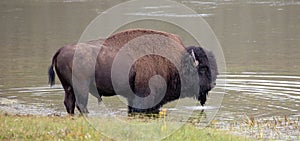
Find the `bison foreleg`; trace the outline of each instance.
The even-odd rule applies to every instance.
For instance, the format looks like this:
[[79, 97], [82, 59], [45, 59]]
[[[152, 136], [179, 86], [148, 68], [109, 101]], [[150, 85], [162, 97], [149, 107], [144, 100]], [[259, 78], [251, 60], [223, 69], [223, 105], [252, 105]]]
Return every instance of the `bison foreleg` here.
[[200, 101], [200, 103], [203, 107], [207, 99], [207, 92], [205, 93], [200, 93], [199, 98], [198, 96], [198, 101]]

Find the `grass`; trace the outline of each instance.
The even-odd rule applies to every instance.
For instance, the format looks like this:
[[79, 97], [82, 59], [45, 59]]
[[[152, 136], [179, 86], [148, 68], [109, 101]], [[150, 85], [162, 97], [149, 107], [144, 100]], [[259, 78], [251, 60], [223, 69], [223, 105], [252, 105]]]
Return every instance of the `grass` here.
[[[5, 113], [0, 113], [0, 140], [114, 140], [110, 138], [105, 136], [98, 131], [92, 126], [88, 123], [84, 117], [71, 117], [49, 116], [36, 116], [12, 115]], [[224, 141], [229, 140], [249, 140], [248, 138], [240, 136], [233, 135], [228, 132], [219, 130], [212, 128], [199, 129], [192, 125], [186, 124], [169, 136], [168, 137], [161, 139], [166, 141], [185, 140], [220, 140]], [[116, 122], [115, 120], [106, 118], [107, 119], [98, 119], [97, 123], [101, 125], [100, 127], [111, 129], [111, 130], [116, 132], [116, 134], [124, 135], [125, 139], [128, 134], [128, 128]], [[147, 129], [152, 131], [157, 134], [160, 134], [167, 131], [175, 126], [171, 124], [165, 125], [159, 123], [153, 124]], [[145, 140], [150, 136], [147, 137], [147, 133], [139, 132], [142, 129], [134, 129], [143, 138], [134, 138], [130, 137], [130, 140], [134, 140], [138, 139]], [[123, 119], [128, 120], [127, 122], [133, 123], [138, 125], [143, 124], [147, 122], [138, 120], [130, 119]], [[123, 130], [117, 130], [121, 128]], [[137, 134], [131, 134], [134, 136]]]
[[241, 119], [230, 122], [224, 126], [224, 122], [222, 123], [221, 124], [221, 128], [216, 121], [212, 123], [212, 127], [220, 129], [225, 129], [234, 133], [237, 133], [245, 135], [250, 136], [258, 140], [300, 140], [300, 117], [290, 116], [274, 116], [266, 118], [260, 118], [252, 116], [248, 116], [246, 115]]

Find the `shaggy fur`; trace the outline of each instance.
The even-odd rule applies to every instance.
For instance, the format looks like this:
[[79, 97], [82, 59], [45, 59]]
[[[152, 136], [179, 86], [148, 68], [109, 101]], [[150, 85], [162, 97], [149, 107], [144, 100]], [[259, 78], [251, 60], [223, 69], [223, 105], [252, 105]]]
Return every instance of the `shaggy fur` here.
[[[87, 45], [93, 45], [97, 47], [102, 46], [100, 53], [95, 55], [97, 48], [77, 48], [78, 44], [68, 45], [61, 48], [55, 53], [52, 60], [52, 64], [49, 68], [49, 82], [52, 86], [54, 83], [54, 74], [53, 67], [55, 67], [56, 72], [62, 84], [65, 91], [65, 98], [64, 102], [66, 109], [69, 114], [74, 114], [74, 109], [76, 104], [78, 110], [82, 113], [88, 113], [87, 106], [88, 94], [89, 92], [101, 101], [101, 96], [110, 96], [117, 95], [112, 84], [111, 73], [112, 64], [117, 54], [123, 46], [125, 46], [131, 41], [139, 37], [145, 36], [145, 40], [151, 39], [144, 35], [158, 35], [172, 40], [172, 43], [169, 43], [164, 40], [159, 40], [157, 44], [155, 42], [150, 44], [153, 48], [153, 54], [144, 56], [135, 61], [130, 70], [129, 79], [130, 87], [135, 94], [140, 97], [146, 97], [151, 93], [148, 82], [155, 74], [160, 76], [166, 81], [166, 93], [158, 104], [146, 109], [135, 107], [132, 105], [137, 105], [150, 104], [154, 101], [136, 101], [132, 95], [122, 94], [128, 101], [128, 112], [153, 113], [158, 113], [160, 107], [166, 103], [177, 99], [181, 97], [197, 97], [201, 104], [204, 105], [206, 100], [206, 95], [211, 89], [212, 78], [211, 75], [210, 62], [205, 52], [202, 48], [194, 47], [185, 48], [179, 38], [175, 35], [163, 32], [150, 30], [138, 29], [134, 29], [117, 33], [104, 40], [97, 40], [84, 43]], [[174, 64], [164, 57], [159, 55], [154, 55], [156, 50], [163, 51], [159, 45], [163, 44], [178, 51], [180, 57], [174, 58], [181, 62], [181, 67], [186, 67], [189, 72], [183, 72], [181, 73], [189, 75], [197, 73], [199, 77], [198, 82], [192, 80], [188, 82], [189, 87], [185, 88], [181, 88], [180, 72], [176, 68], [176, 64]], [[183, 96], [181, 94], [181, 89], [188, 91], [189, 89], [193, 89], [196, 85], [200, 88], [198, 93], [189, 93]], [[200, 64], [197, 66], [193, 66], [193, 62], [190, 55], [194, 51], [196, 59]], [[79, 66], [84, 66], [74, 72], [73, 60], [78, 59]], [[141, 43], [141, 47], [136, 49], [144, 50], [143, 46], [148, 46], [142, 43], [150, 43], [143, 40], [137, 40]], [[156, 93], [152, 96], [154, 100], [161, 96], [160, 94]], [[154, 89], [161, 89], [160, 85], [156, 84]], [[74, 59], [75, 50], [80, 53]], [[95, 66], [95, 72], [91, 72], [94, 68]], [[73, 85], [71, 80], [78, 80], [73, 82]], [[96, 59], [92, 57], [96, 55]]]
[[[217, 74], [218, 76], [219, 74], [218, 68], [215, 56], [213, 52], [204, 48], [203, 49], [208, 58], [211, 74], [212, 83], [211, 86], [213, 89], [216, 85]], [[196, 48], [201, 48], [203, 47], [190, 46], [188, 47], [187, 48], [187, 49]]]

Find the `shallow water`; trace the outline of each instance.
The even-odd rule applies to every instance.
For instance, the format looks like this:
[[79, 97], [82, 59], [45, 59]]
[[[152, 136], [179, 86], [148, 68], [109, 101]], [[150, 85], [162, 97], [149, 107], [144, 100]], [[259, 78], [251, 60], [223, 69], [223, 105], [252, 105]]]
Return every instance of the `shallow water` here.
[[[165, 9], [177, 7], [166, 5], [147, 7], [142, 7], [142, 12], [130, 13], [124, 13], [125, 15], [138, 16], [163, 16], [180, 18], [185, 17], [203, 17], [210, 25], [221, 43], [225, 58], [227, 71], [220, 74], [217, 82], [227, 81], [224, 83], [217, 83], [217, 87], [209, 94], [225, 93], [222, 105], [217, 117], [220, 120], [234, 120], [245, 114], [260, 117], [267, 117], [281, 115], [287, 115], [300, 116], [300, 48], [300, 15], [300, 1], [292, 0], [285, 0], [259, 1], [255, 0], [239, 1], [212, 1], [202, 2], [190, 0], [179, 1], [200, 13], [193, 15], [170, 13], [164, 13]], [[1, 0], [0, 5], [0, 57], [0, 110], [25, 114], [37, 114], [46, 115], [55, 113], [66, 114], [63, 104], [63, 88], [58, 84], [51, 88], [47, 84], [47, 69], [50, 64], [52, 56], [58, 48], [66, 44], [76, 42], [85, 28], [91, 20], [108, 8], [120, 3], [122, 1], [100, 1], [70, 0], [64, 1], [60, 0], [54, 1], [33, 1]], [[91, 96], [89, 107], [91, 114], [109, 116], [118, 115], [126, 115], [126, 106], [115, 97], [103, 99], [105, 106], [112, 108], [110, 114], [95, 108], [98, 102]], [[217, 108], [208, 106], [206, 107], [179, 107], [179, 109], [170, 108], [167, 110], [207, 110]], [[177, 33], [172, 27], [160, 26], [164, 30]], [[189, 45], [194, 43], [184, 37], [184, 43]], [[146, 27], [157, 26], [150, 23], [142, 25]]]
[[275, 73], [264, 73], [260, 74], [256, 72], [255, 73], [249, 72], [243, 73], [229, 73], [225, 74], [227, 83], [226, 86], [218, 86], [223, 87], [227, 90], [227, 94], [224, 98], [223, 110], [227, 110], [232, 113], [239, 115], [243, 113], [247, 115], [250, 115], [258, 117], [268, 117], [276, 115], [295, 115], [299, 116], [300, 94], [300, 89], [299, 76], [284, 75], [280, 75]]

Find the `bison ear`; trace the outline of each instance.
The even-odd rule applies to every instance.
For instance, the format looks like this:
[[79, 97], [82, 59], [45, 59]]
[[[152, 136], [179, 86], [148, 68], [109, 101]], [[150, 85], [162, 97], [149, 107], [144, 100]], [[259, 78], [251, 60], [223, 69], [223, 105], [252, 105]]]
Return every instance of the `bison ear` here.
[[194, 68], [195, 66], [196, 68], [199, 64], [198, 60], [196, 60], [195, 54], [193, 48], [191, 54], [193, 61]]

